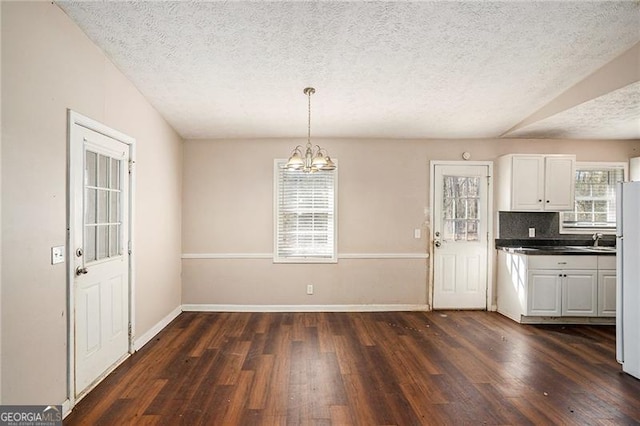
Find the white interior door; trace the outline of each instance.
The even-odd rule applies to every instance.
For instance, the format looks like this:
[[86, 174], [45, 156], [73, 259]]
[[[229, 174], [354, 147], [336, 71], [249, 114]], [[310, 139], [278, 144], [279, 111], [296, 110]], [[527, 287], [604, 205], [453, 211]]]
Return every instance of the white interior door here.
[[434, 271], [433, 284], [433, 309], [487, 309], [487, 266], [488, 244], [488, 187], [489, 165], [471, 165], [435, 164], [434, 169], [434, 178], [432, 183], [433, 199], [433, 231], [434, 235], [433, 262]]
[[69, 213], [74, 232], [70, 243], [73, 272], [73, 323], [75, 373], [74, 396], [80, 395], [129, 353], [129, 296], [130, 272], [128, 244], [129, 240], [129, 145], [76, 124], [71, 139], [72, 194], [74, 210]]

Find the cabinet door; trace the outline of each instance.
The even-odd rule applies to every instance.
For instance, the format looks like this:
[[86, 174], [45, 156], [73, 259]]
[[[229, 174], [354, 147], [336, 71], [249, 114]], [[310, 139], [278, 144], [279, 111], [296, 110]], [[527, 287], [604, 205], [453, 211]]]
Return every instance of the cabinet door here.
[[562, 316], [597, 316], [597, 271], [592, 271], [567, 270], [562, 272], [563, 276], [562, 289]]
[[527, 315], [534, 316], [560, 316], [562, 312], [561, 307], [561, 293], [562, 272], [558, 270], [530, 270], [527, 275], [528, 279], [527, 304]]
[[598, 273], [598, 316], [609, 317], [616, 317], [616, 270], [600, 270]]
[[544, 156], [531, 156], [519, 155], [512, 158], [512, 169], [511, 206], [512, 210], [529, 211], [540, 211], [544, 209], [544, 205], [543, 201], [544, 195]]
[[544, 208], [550, 211], [572, 210], [574, 206], [575, 170], [575, 158], [572, 156], [551, 156], [545, 158]]

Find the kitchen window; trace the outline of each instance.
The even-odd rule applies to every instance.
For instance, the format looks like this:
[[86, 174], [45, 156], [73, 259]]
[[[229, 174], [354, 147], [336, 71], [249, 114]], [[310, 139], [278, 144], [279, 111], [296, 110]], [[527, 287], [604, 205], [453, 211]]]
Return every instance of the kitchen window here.
[[573, 211], [560, 212], [560, 233], [591, 233], [598, 232], [614, 234], [616, 229], [616, 183], [624, 180], [626, 176], [626, 163], [577, 163], [575, 178], [575, 199]]
[[337, 259], [337, 170], [306, 173], [300, 170], [287, 170], [283, 168], [287, 160], [275, 160], [274, 172], [274, 263], [335, 263]]

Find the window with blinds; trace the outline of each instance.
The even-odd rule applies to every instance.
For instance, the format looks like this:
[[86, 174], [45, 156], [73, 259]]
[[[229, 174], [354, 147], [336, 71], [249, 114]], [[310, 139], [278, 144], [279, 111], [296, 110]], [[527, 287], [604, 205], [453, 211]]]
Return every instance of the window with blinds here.
[[578, 232], [596, 232], [615, 233], [616, 225], [616, 183], [624, 180], [625, 172], [625, 166], [620, 164], [610, 165], [603, 164], [599, 165], [581, 165], [579, 162], [576, 166], [575, 185], [575, 201], [573, 211], [561, 212], [561, 231], [565, 233]]
[[275, 221], [274, 262], [299, 262], [303, 263], [322, 262], [331, 263], [337, 261], [336, 241], [337, 237], [336, 215], [337, 195], [337, 170], [308, 173], [297, 170], [285, 170], [283, 167], [287, 160], [276, 160], [274, 170], [274, 217]]

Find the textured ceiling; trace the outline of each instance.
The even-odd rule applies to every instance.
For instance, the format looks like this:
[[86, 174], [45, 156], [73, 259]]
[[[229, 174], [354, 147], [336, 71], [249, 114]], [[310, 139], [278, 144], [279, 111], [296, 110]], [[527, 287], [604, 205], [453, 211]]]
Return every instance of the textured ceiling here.
[[[312, 99], [312, 135], [320, 137], [475, 138], [497, 138], [640, 41], [640, 2], [533, 1], [403, 2], [56, 2], [114, 62], [184, 138], [305, 137], [307, 100], [301, 89], [309, 85], [318, 89]], [[508, 137], [640, 138], [639, 85], [633, 84], [511, 132]]]

